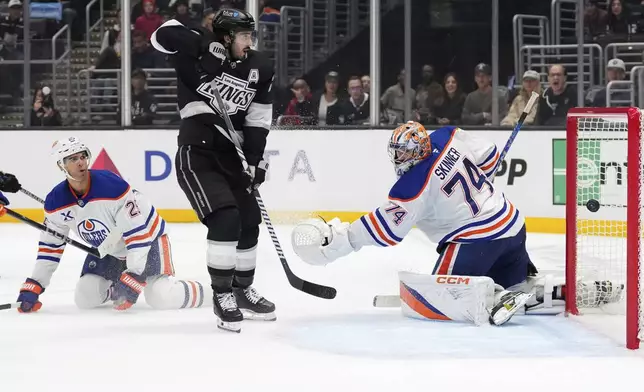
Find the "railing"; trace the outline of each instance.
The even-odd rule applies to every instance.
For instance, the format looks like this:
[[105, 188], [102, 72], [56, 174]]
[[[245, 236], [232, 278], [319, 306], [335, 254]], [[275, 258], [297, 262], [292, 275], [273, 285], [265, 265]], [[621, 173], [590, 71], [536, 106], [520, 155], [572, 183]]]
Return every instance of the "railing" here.
[[[68, 24], [60, 29], [52, 38], [51, 42], [52, 56], [52, 92], [54, 100], [56, 101], [58, 88], [57, 83], [57, 65], [67, 60], [67, 72], [66, 76], [67, 88], [67, 115], [71, 115], [71, 82], [72, 78], [71, 71], [71, 66], [70, 62], [72, 50], [71, 31]], [[57, 58], [56, 40], [66, 32], [66, 46], [65, 50], [61, 56]]]
[[517, 14], [513, 18], [514, 59], [516, 80], [520, 80], [521, 76], [521, 72], [519, 68], [520, 58], [520, 48], [525, 45], [551, 45], [550, 30], [550, 26], [548, 18], [544, 16]]
[[604, 50], [605, 59], [619, 58], [619, 59], [623, 60], [626, 66], [626, 78], [630, 77], [631, 68], [640, 64], [642, 64], [642, 53], [644, 49], [644, 43], [635, 43], [626, 42], [622, 43], [611, 43], [607, 45]]
[[[116, 117], [119, 111], [121, 92], [121, 69], [112, 69], [110, 70], [81, 70], [76, 76], [76, 87], [79, 94], [85, 97], [85, 102], [77, 106], [77, 116], [79, 120], [84, 119], [90, 121], [96, 116], [114, 118], [114, 121], [119, 121]], [[162, 69], [143, 69], [148, 74], [147, 83], [147, 90], [153, 94], [157, 104], [157, 115], [162, 116], [178, 115], [176, 75], [175, 69]], [[100, 75], [110, 74], [117, 77], [92, 78], [93, 74]]]
[[612, 81], [607, 84], [606, 89], [606, 107], [627, 107], [633, 104], [631, 99], [633, 95], [633, 83], [629, 80], [621, 80], [617, 81]]
[[310, 37], [305, 33], [307, 30], [307, 20], [306, 16], [309, 12], [305, 8], [297, 7], [283, 6], [280, 10], [281, 36], [282, 45], [280, 45], [280, 54], [277, 65], [277, 72], [278, 78], [282, 84], [287, 83], [291, 77], [303, 75], [311, 68], [311, 49]]
[[563, 65], [567, 69], [568, 81], [569, 84], [580, 85], [585, 88], [597, 85], [603, 85], [605, 67], [602, 48], [597, 44], [583, 44], [584, 54], [582, 60], [582, 70], [577, 69], [578, 61], [577, 50], [578, 46], [575, 44], [567, 45], [525, 45], [520, 48], [518, 75], [528, 69], [532, 69], [540, 73], [542, 78], [547, 75], [549, 66], [555, 64]]
[[552, 0], [551, 5], [552, 36], [554, 40], [553, 44], [562, 44], [562, 37], [567, 36], [575, 36], [577, 23], [577, 4], [579, 0]]
[[[91, 34], [99, 25], [101, 40], [104, 34], [104, 27], [103, 23], [104, 19], [104, 9], [103, 0], [91, 0], [87, 5], [85, 9], [86, 17], [86, 64], [88, 67], [91, 65], [90, 46], [91, 38]], [[92, 25], [90, 25], [90, 12], [93, 5], [99, 2], [99, 8], [100, 16], [98, 20]]]
[[644, 105], [644, 66], [636, 66], [631, 69], [630, 78], [632, 88], [631, 89], [631, 105], [642, 108]]
[[282, 25], [278, 22], [264, 22], [260, 21], [258, 24], [258, 50], [264, 52], [273, 62], [273, 64], [278, 64], [282, 42], [281, 37], [282, 37], [281, 30]]

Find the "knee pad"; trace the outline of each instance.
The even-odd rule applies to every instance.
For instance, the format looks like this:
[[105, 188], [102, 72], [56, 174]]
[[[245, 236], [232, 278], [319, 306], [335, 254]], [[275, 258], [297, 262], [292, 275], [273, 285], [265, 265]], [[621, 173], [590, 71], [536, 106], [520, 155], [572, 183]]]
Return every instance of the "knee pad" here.
[[79, 279], [76, 286], [74, 298], [76, 306], [81, 309], [88, 309], [97, 307], [108, 301], [110, 297], [112, 282], [100, 276], [92, 274], [86, 274]]
[[205, 220], [206, 225], [208, 229], [207, 239], [212, 241], [223, 242], [235, 242], [239, 240], [240, 232], [240, 215], [237, 207], [232, 206], [219, 209], [208, 215]]
[[144, 290], [144, 295], [146, 303], [153, 308], [159, 310], [190, 308], [194, 308], [202, 306], [207, 298], [203, 285], [199, 282], [195, 281], [181, 280], [165, 275], [147, 279], [147, 284]]
[[258, 244], [259, 230], [259, 226], [255, 226], [250, 228], [242, 228], [241, 230], [240, 237], [238, 242], [237, 249], [242, 250], [248, 250], [254, 248]]

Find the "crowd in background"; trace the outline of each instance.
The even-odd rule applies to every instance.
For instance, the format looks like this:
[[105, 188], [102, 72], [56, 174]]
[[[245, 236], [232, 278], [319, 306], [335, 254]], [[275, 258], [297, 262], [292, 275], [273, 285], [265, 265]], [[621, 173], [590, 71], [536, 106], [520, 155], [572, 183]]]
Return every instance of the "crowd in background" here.
[[[365, 125], [370, 123], [372, 116], [377, 116], [380, 124], [396, 124], [412, 119], [431, 126], [450, 125], [490, 125], [492, 121], [492, 70], [489, 64], [481, 63], [463, 81], [453, 72], [437, 75], [432, 64], [426, 64], [412, 74], [412, 80], [419, 82], [411, 92], [412, 118], [405, 118], [405, 70], [400, 70], [395, 85], [384, 86], [381, 97], [373, 97], [370, 90], [371, 77], [367, 74], [343, 75], [340, 69], [329, 70], [322, 83], [313, 83], [304, 76], [295, 78], [286, 86], [275, 86], [274, 126], [328, 126]], [[210, 27], [214, 13], [221, 7], [245, 8], [245, 1], [161, 0], [143, 0], [133, 4], [129, 26], [112, 25], [104, 31], [99, 54], [85, 71], [92, 82], [91, 104], [98, 108], [91, 121], [97, 123], [108, 117], [119, 123], [119, 71], [121, 67], [121, 33], [124, 27], [131, 29], [132, 45], [132, 112], [134, 125], [154, 125], [160, 105], [172, 106], [174, 115], [170, 116], [170, 122], [179, 121], [176, 105], [176, 82], [168, 82], [161, 71], [171, 68], [165, 56], [153, 48], [149, 41], [151, 35], [162, 23], [173, 18], [188, 26]], [[529, 69], [522, 75], [515, 75], [521, 82], [499, 87], [499, 118], [504, 126], [515, 126], [532, 92], [540, 93], [540, 99], [525, 121], [526, 125], [563, 125], [568, 109], [577, 105], [577, 86], [569, 83], [566, 69], [563, 65], [553, 64], [549, 67], [546, 84], [538, 72]], [[644, 33], [644, 1], [611, 0], [604, 7], [597, 0], [589, 0], [584, 17], [586, 38], [593, 41]], [[22, 60], [21, 45], [23, 31], [22, 4], [20, 0], [10, 0], [6, 3], [7, 15], [0, 17], [0, 60]], [[54, 126], [63, 124], [60, 113], [56, 110], [49, 87], [40, 85], [33, 89], [33, 111], [30, 123], [35, 126]], [[8, 74], [4, 71], [0, 76], [0, 94], [19, 95], [21, 90], [19, 72]], [[87, 3], [70, 0], [71, 8], [78, 17], [71, 20], [72, 35], [84, 40], [84, 8]], [[260, 21], [279, 21], [279, 1], [260, 1]], [[606, 64], [607, 82], [625, 79], [626, 65], [616, 57]], [[594, 86], [585, 93], [587, 106], [606, 106], [606, 86]], [[33, 30], [32, 40], [49, 39], [65, 20], [48, 22]], [[369, 113], [371, 99], [380, 99], [381, 113]], [[105, 7], [118, 6], [119, 1], [105, 0]], [[320, 91], [312, 91], [310, 85], [323, 85]], [[156, 79], [164, 80], [163, 88], [154, 85]], [[159, 102], [157, 95], [169, 98], [169, 102]], [[121, 20], [119, 11], [116, 20]]]

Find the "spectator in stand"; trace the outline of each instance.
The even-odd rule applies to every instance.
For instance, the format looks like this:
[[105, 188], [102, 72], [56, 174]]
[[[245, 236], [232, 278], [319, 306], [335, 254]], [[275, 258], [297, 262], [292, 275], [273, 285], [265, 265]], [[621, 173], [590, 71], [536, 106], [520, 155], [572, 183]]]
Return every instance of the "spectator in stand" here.
[[163, 22], [162, 16], [155, 11], [155, 0], [143, 0], [143, 14], [136, 19], [135, 26], [135, 30], [139, 30], [144, 32], [146, 34], [146, 38], [149, 40], [152, 34], [160, 27]]
[[364, 92], [368, 95], [370, 94], [370, 92], [371, 80], [369, 75], [363, 75], [361, 78], [361, 80]]
[[422, 82], [416, 87], [415, 104], [417, 111], [417, 121], [423, 124], [435, 124], [436, 120], [433, 113], [436, 105], [442, 96], [443, 94], [443, 88], [439, 83], [434, 80], [434, 70], [432, 65], [424, 65], [422, 68]]
[[548, 73], [548, 80], [549, 86], [543, 91], [538, 102], [537, 119], [535, 124], [548, 126], [561, 125], [565, 125], [567, 114], [569, 109], [577, 106], [577, 92], [575, 88], [567, 83], [567, 74], [565, 68], [561, 65], [558, 64], [550, 66]]
[[[624, 61], [617, 58], [612, 58], [607, 64], [607, 83], [614, 81], [622, 81], [625, 79], [626, 69]], [[616, 91], [612, 91], [611, 96], [611, 101], [619, 101], [616, 103], [612, 103], [611, 106], [630, 106], [630, 90], [624, 90], [624, 86], [616, 86]], [[607, 87], [604, 87], [595, 93], [592, 103], [592, 106], [597, 107], [607, 107]]]
[[352, 76], [349, 80], [348, 84], [349, 98], [341, 101], [337, 104], [332, 106], [329, 110], [327, 120], [327, 125], [359, 125], [368, 124], [370, 112], [369, 98], [363, 89], [360, 77], [356, 76]]
[[608, 12], [608, 26], [611, 33], [616, 34], [623, 36], [626, 36], [631, 33], [631, 16], [629, 10], [622, 0], [610, 0], [610, 6]]
[[137, 30], [135, 30], [132, 35], [132, 68], [150, 69], [153, 68], [165, 68], [166, 66], [165, 58], [161, 52], [157, 51], [150, 45], [145, 32]]
[[592, 38], [605, 34], [607, 30], [608, 20], [608, 15], [607, 11], [601, 8], [598, 4], [600, 0], [590, 0], [588, 7], [585, 11], [584, 16], [584, 25], [587, 30], [588, 35]]
[[8, 4], [9, 12], [8, 14], [0, 18], [0, 43], [7, 48], [11, 48], [15, 50], [17, 42], [23, 40], [23, 31], [22, 4], [20, 0], [10, 0]]
[[309, 85], [305, 80], [300, 78], [301, 79], [296, 79], [292, 86], [292, 91], [294, 96], [289, 103], [284, 114], [286, 116], [280, 125], [311, 125], [317, 123], [316, 114], [314, 110], [314, 105], [312, 101], [312, 96]]
[[188, 0], [177, 0], [170, 4], [173, 12], [173, 18], [181, 23], [186, 26], [190, 27], [194, 27], [199, 24], [198, 20], [190, 13]]
[[212, 32], [212, 22], [214, 18], [215, 13], [212, 8], [208, 8], [203, 11], [203, 15], [202, 19], [201, 26]]
[[152, 125], [157, 112], [157, 104], [155, 96], [147, 90], [146, 86], [147, 80], [147, 74], [141, 69], [135, 69], [132, 73], [132, 99], [131, 103], [132, 121], [132, 125]]
[[[514, 99], [506, 117], [501, 122], [501, 126], [515, 126], [533, 92], [541, 94], [540, 78], [539, 73], [533, 70], [528, 70], [523, 75], [522, 82], [522, 86], [518, 94]], [[535, 123], [535, 121], [538, 109], [538, 101], [529, 113], [524, 121], [524, 125], [531, 125]]]
[[261, 10], [259, 18], [259, 21], [264, 22], [280, 23], [281, 17], [280, 12], [278, 8], [275, 8], [275, 1], [267, 0], [259, 0], [259, 9]]
[[46, 87], [37, 87], [34, 92], [33, 97], [33, 105], [31, 113], [31, 125], [35, 127], [45, 127], [62, 126], [62, 119], [60, 113], [55, 108], [50, 88], [45, 86]]
[[[387, 115], [390, 124], [405, 122], [404, 116], [405, 108], [405, 93], [404, 89], [405, 71], [403, 68], [398, 75], [398, 83], [387, 88], [381, 98], [381, 105], [382, 109]], [[415, 97], [416, 92], [411, 88], [411, 96]]]
[[457, 125], [461, 123], [461, 117], [466, 98], [466, 96], [461, 90], [455, 73], [451, 72], [444, 76], [443, 94], [437, 99], [434, 113], [437, 123], [442, 126], [447, 125]]
[[[475, 69], [475, 79], [478, 89], [468, 94], [463, 108], [462, 117], [462, 122], [467, 125], [484, 125], [491, 124], [492, 118], [492, 102], [493, 94], [491, 82], [491, 67], [484, 63], [479, 63]], [[499, 94], [498, 98], [499, 114], [500, 118], [504, 118], [507, 113], [507, 103], [505, 95]]]

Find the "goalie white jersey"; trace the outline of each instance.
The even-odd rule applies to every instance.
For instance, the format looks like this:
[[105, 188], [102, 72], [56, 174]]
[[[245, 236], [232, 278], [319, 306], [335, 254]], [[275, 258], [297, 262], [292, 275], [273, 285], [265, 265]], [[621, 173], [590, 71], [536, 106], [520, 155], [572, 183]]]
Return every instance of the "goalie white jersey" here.
[[[122, 234], [122, 238], [111, 253], [115, 257], [126, 260], [128, 270], [143, 272], [152, 243], [165, 233], [165, 222], [158, 214], [150, 201], [134, 189], [124, 180], [111, 172], [102, 170], [90, 170], [90, 185], [88, 191], [82, 196], [76, 195], [66, 180], [57, 185], [47, 196], [45, 202], [45, 226], [65, 235], [72, 231], [85, 241], [93, 246], [98, 247], [110, 233], [116, 230]], [[51, 277], [57, 268], [65, 248], [66, 243], [43, 232], [40, 237], [37, 260], [32, 277], [45, 287], [49, 285]], [[167, 255], [164, 259], [169, 263], [171, 258]]]
[[515, 236], [524, 225], [524, 218], [514, 206], [488, 179], [499, 163], [499, 152], [494, 144], [456, 127], [443, 127], [430, 134], [432, 154], [401, 176], [391, 189], [387, 202], [380, 207], [350, 224], [349, 240], [356, 251], [364, 245], [390, 246], [398, 244], [415, 225], [440, 246], [447, 243], [471, 243], [481, 241], [488, 241]]

